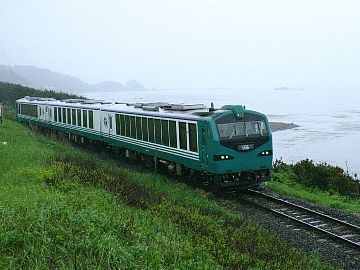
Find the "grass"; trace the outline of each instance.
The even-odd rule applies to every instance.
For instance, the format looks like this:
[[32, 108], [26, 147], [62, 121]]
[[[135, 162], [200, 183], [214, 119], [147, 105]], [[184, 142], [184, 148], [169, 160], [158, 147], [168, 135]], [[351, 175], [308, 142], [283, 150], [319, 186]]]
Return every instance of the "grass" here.
[[283, 171], [284, 172], [274, 172], [272, 176], [273, 181], [267, 182], [266, 186], [271, 189], [278, 192], [301, 199], [306, 200], [310, 202], [322, 205], [326, 207], [335, 208], [347, 211], [355, 214], [360, 216], [360, 197], [355, 197], [343, 196], [336, 192], [323, 191], [318, 188], [308, 187], [304, 185], [298, 183], [294, 181], [294, 177], [291, 173]]
[[205, 192], [196, 192], [182, 184], [169, 182], [162, 176], [154, 174], [134, 172], [124, 168], [117, 167], [115, 161], [106, 161], [99, 159], [97, 155], [73, 148], [69, 144], [57, 142], [37, 134], [33, 134], [26, 128], [13, 121], [5, 120], [0, 129], [0, 269], [214, 269], [333, 269], [333, 266], [321, 262], [315, 257], [307, 257], [239, 214], [221, 204], [209, 199]]

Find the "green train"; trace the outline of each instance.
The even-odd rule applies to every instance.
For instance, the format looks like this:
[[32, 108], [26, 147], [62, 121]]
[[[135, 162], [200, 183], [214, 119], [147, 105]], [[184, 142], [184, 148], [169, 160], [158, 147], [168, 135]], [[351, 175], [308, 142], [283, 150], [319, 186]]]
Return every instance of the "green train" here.
[[65, 135], [69, 138], [81, 142], [101, 142], [124, 150], [125, 155], [130, 158], [154, 162], [154, 166], [160, 164], [176, 174], [181, 176], [190, 175], [202, 184], [219, 188], [246, 188], [269, 180], [273, 154], [271, 130], [267, 118], [264, 114], [246, 109], [239, 105], [227, 105], [217, 109], [200, 104], [138, 103], [125, 103], [78, 99], [58, 100], [50, 98], [24, 97], [16, 101], [16, 113], [18, 121]]

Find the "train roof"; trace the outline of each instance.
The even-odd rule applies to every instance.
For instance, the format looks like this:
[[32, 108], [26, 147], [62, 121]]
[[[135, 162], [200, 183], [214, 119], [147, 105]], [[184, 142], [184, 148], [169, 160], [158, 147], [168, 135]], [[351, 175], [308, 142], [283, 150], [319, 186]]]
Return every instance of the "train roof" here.
[[70, 99], [58, 100], [51, 98], [29, 97], [25, 97], [16, 101], [23, 103], [28, 103], [45, 105], [67, 107], [72, 107], [113, 112], [126, 113], [171, 118], [177, 118], [193, 120], [197, 120], [201, 118], [212, 118], [224, 112], [226, 110], [209, 108], [203, 104], [176, 104], [164, 102], [134, 103], [113, 102], [101, 100], [87, 99]]

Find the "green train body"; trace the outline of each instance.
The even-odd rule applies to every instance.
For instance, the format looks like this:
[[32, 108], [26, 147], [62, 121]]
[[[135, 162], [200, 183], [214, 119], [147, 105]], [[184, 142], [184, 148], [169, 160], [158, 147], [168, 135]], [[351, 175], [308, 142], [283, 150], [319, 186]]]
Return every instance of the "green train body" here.
[[239, 105], [228, 105], [218, 109], [207, 108], [203, 105], [190, 105], [161, 103], [123, 104], [90, 100], [66, 100], [62, 101], [44, 98], [26, 97], [18, 100], [16, 108], [18, 121], [49, 130], [67, 134], [69, 138], [79, 141], [99, 141], [126, 150], [126, 155], [143, 159], [150, 158], [165, 165], [179, 175], [189, 174], [202, 183], [219, 187], [234, 187], [245, 188], [269, 180], [272, 164], [272, 138], [271, 131], [267, 118], [264, 114], [246, 109]]

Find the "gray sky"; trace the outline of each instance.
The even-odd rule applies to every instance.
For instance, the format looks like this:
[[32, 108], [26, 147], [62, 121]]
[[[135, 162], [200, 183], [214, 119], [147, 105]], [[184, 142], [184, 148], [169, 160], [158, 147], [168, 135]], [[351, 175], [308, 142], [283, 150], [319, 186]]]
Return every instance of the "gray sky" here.
[[[117, 80], [121, 82], [135, 78], [147, 87], [168, 88], [234, 87], [259, 88], [270, 88], [282, 86], [327, 88], [360, 87], [360, 0], [346, 0], [340, 1], [318, 0], [291, 1], [287, 0], [222, 0], [216, 1], [206, 0], [151, 0], [105, 0], [101, 1], [81, 0], [1, 0], [0, 11], [0, 40], [12, 65], [19, 64], [34, 65], [77, 76], [90, 83], [106, 80]], [[0, 48], [0, 63], [6, 63], [4, 53]]]

